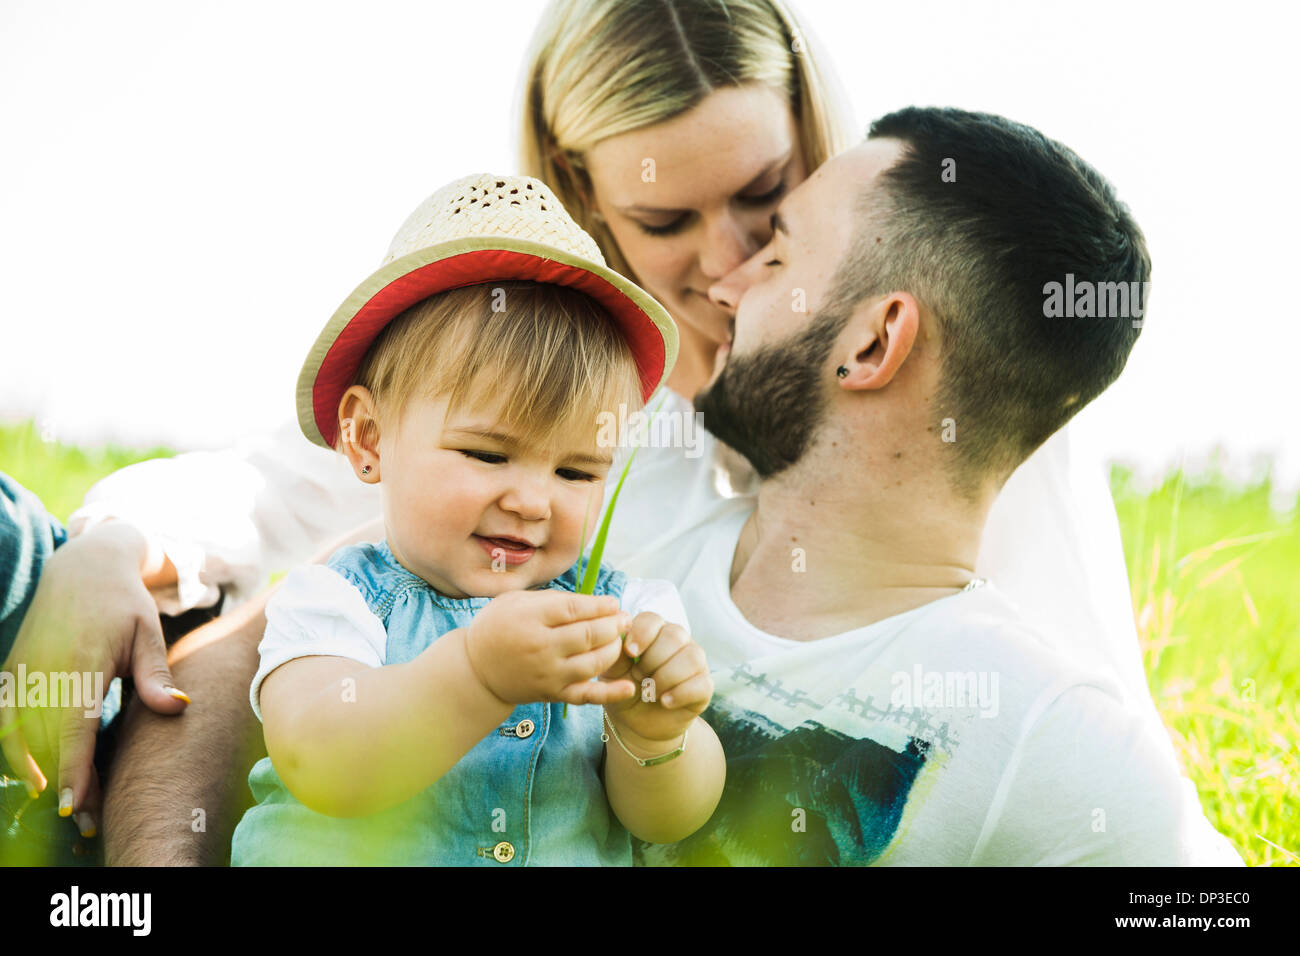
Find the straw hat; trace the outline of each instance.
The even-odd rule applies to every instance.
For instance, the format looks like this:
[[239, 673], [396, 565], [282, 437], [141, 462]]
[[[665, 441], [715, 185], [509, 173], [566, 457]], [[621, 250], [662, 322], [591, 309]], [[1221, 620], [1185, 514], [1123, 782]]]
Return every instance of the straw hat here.
[[636, 361], [644, 399], [648, 399], [669, 373], [676, 359], [678, 338], [675, 324], [664, 308], [640, 287], [608, 268], [594, 240], [576, 225], [550, 190], [536, 178], [482, 173], [464, 177], [440, 189], [421, 204], [400, 228], [381, 266], [345, 300], [317, 338], [300, 372], [297, 388], [298, 419], [303, 432], [314, 443], [331, 448], [337, 435], [337, 410], [343, 394], [351, 384], [370, 345], [392, 319], [424, 298], [450, 289], [508, 279], [522, 279], [571, 287], [584, 293], [604, 307], [623, 332]]

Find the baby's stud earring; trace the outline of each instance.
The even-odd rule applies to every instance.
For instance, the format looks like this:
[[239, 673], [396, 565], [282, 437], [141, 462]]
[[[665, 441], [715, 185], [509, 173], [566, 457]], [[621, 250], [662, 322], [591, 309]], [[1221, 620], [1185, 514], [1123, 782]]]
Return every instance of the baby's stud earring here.
[[845, 366], [841, 365], [837, 369], [836, 373], [839, 378], [843, 379], [849, 374], [849, 370]]
[[364, 465], [361, 470], [361, 475], [365, 476], [369, 475], [372, 471], [372, 465]]

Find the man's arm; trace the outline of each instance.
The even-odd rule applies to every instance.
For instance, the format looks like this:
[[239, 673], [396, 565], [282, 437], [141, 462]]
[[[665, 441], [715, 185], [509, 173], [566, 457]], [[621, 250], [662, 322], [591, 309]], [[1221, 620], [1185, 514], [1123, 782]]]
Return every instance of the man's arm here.
[[[172, 645], [168, 658], [176, 682], [191, 680], [187, 689], [192, 701], [185, 714], [193, 720], [159, 719], [133, 700], [123, 719], [117, 752], [109, 771], [104, 803], [106, 862], [110, 865], [226, 865], [234, 829], [252, 799], [246, 783], [249, 770], [266, 752], [262, 728], [249, 704], [248, 691], [259, 664], [258, 646], [266, 628], [265, 607], [275, 588], [269, 588], [238, 610], [198, 628]], [[383, 538], [383, 519], [374, 519], [328, 544], [312, 560], [322, 564], [336, 549], [355, 542]]]
[[182, 717], [159, 716], [134, 699], [123, 718], [118, 749], [108, 772], [103, 811], [106, 864], [111, 865], [223, 865], [228, 862], [232, 833], [251, 797], [247, 785], [248, 770], [265, 752], [261, 728], [248, 703], [248, 689], [258, 666], [258, 644], [264, 631], [267, 591], [240, 609], [191, 632], [172, 646], [168, 661], [178, 685], [186, 688], [192, 701]]

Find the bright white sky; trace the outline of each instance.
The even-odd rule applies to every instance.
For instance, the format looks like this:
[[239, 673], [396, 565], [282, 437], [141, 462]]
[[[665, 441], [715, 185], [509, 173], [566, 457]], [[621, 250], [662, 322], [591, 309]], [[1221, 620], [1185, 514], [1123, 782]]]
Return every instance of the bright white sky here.
[[[307, 347], [339, 302], [379, 261], [393, 232], [419, 200], [447, 181], [477, 170], [513, 171], [516, 90], [521, 59], [542, 3], [531, 1], [312, 3], [0, 0], [0, 418], [36, 417], [60, 439], [214, 447], [293, 416], [293, 382]], [[1295, 173], [1296, 16], [1287, 4], [849, 2], [794, 0], [806, 23], [825, 45], [864, 129], [871, 118], [906, 104], [951, 105], [1006, 114], [1069, 144], [1113, 181], [1147, 234], [1154, 261], [1153, 303], [1125, 377], [1079, 419], [1079, 432], [1106, 455], [1156, 468], [1224, 446], [1238, 467], [1271, 453], [1292, 486], [1300, 480], [1297, 298], [1286, 287], [1296, 276], [1300, 203]]]

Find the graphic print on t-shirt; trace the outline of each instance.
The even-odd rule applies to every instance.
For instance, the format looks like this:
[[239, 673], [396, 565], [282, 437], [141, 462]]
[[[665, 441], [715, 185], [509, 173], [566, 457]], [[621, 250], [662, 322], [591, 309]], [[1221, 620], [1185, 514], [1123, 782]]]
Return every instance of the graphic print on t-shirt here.
[[[717, 678], [720, 690], [703, 716], [718, 735], [727, 757], [727, 778], [720, 804], [708, 823], [688, 839], [670, 846], [639, 846], [639, 862], [656, 865], [866, 865], [877, 861], [896, 836], [907, 802], [922, 771], [938, 757], [950, 755], [958, 740], [948, 723], [935, 723], [925, 712], [876, 702], [870, 695], [858, 696], [850, 686], [821, 708], [807, 692], [744, 664]], [[846, 719], [853, 724], [872, 724], [881, 740], [849, 734], [828, 724], [844, 726]], [[780, 721], [783, 711], [824, 714], [821, 720], [808, 715], [789, 726]], [[741, 705], [737, 700], [761, 701], [763, 712]]]

